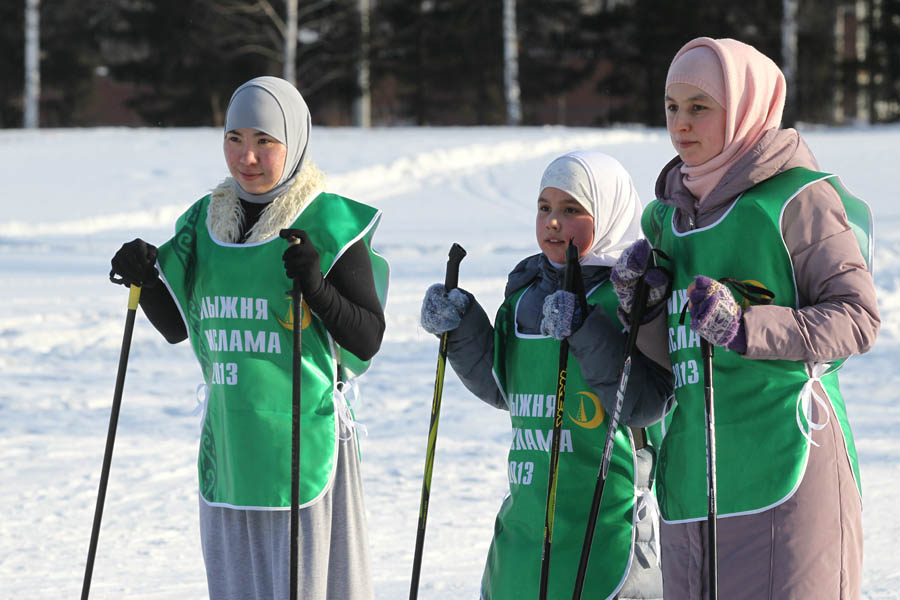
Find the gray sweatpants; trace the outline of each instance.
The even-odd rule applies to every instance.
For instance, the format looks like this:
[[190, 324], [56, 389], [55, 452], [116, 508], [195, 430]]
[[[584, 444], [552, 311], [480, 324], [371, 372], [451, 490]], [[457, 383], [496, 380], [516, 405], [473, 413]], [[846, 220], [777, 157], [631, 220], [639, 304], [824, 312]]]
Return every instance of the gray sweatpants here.
[[[316, 503], [299, 511], [298, 597], [304, 600], [372, 600], [373, 592], [371, 582], [367, 530], [359, 461], [354, 438], [339, 443], [335, 478], [332, 488]], [[290, 552], [290, 510], [268, 511], [240, 510], [210, 506], [201, 498], [199, 503], [200, 529], [210, 600], [279, 600], [289, 598]]]
[[[659, 534], [658, 527], [658, 511], [655, 503], [649, 504], [642, 499], [638, 499], [639, 505], [634, 534], [634, 550], [631, 567], [625, 582], [616, 596], [616, 600], [659, 600], [663, 599], [662, 575], [656, 546]], [[653, 483], [652, 478], [656, 452], [648, 446], [637, 451], [635, 455], [637, 464], [636, 481], [637, 489], [649, 495]]]
[[[837, 420], [832, 411], [830, 421], [824, 429], [813, 432], [813, 438], [820, 446], [812, 446], [805, 475], [795, 494], [782, 504], [759, 514], [722, 518], [717, 521], [718, 597], [733, 600], [856, 600], [861, 593], [863, 535], [860, 500]], [[701, 600], [709, 597], [708, 582], [707, 526], [705, 521], [680, 524], [662, 524], [662, 561], [665, 600]], [[814, 422], [822, 422], [824, 416], [814, 403]]]

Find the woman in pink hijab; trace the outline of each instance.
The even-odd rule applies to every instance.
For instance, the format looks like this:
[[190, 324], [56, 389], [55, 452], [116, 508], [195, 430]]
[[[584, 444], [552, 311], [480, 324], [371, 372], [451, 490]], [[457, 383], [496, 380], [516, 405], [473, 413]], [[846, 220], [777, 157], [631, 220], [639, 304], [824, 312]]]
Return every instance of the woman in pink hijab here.
[[[647, 270], [651, 244], [667, 255], [658, 262], [671, 273], [672, 293], [658, 317], [639, 330], [643, 352], [672, 366], [676, 404], [668, 415], [659, 449], [657, 492], [662, 520], [662, 562], [665, 598], [709, 598], [707, 438], [704, 375], [713, 375], [715, 409], [718, 597], [732, 599], [839, 599], [860, 597], [862, 558], [861, 501], [858, 462], [846, 406], [838, 386], [837, 371], [847, 358], [872, 348], [880, 323], [871, 271], [871, 216], [865, 203], [849, 194], [836, 176], [823, 172], [797, 130], [779, 128], [785, 99], [785, 79], [774, 62], [750, 46], [732, 39], [693, 39], [675, 55], [668, 73], [664, 97], [668, 131], [678, 156], [663, 168], [656, 185], [657, 198], [644, 211], [642, 224], [646, 237], [622, 253], [612, 277], [624, 313], [629, 314], [637, 278]], [[700, 338], [715, 346], [711, 373], [704, 373]]]

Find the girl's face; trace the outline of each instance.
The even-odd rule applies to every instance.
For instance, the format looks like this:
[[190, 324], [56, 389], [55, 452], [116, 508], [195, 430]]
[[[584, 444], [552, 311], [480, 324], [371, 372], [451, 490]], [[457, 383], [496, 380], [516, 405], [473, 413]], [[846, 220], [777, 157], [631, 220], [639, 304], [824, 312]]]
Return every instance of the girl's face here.
[[226, 162], [231, 175], [246, 192], [253, 194], [262, 194], [275, 187], [283, 174], [287, 151], [286, 146], [269, 135], [255, 129], [240, 128], [226, 133], [223, 146]]
[[725, 143], [726, 112], [724, 108], [699, 88], [685, 83], [674, 83], [666, 90], [665, 105], [668, 131], [673, 145], [681, 159], [689, 166], [701, 165], [718, 155], [723, 150]]
[[589, 250], [593, 241], [594, 220], [584, 207], [569, 194], [557, 188], [547, 187], [541, 191], [538, 201], [538, 208], [536, 220], [536, 236], [540, 248], [551, 261], [558, 263], [566, 263], [566, 249], [571, 239], [579, 251], [579, 257], [583, 257]]

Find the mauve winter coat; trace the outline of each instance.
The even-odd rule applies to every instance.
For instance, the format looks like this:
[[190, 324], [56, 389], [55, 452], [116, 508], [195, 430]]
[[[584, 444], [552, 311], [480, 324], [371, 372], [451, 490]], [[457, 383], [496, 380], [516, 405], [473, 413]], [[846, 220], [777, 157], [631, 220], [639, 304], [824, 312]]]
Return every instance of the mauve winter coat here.
[[[805, 476], [793, 496], [781, 505], [760, 513], [719, 519], [718, 547], [719, 596], [730, 598], [796, 598], [839, 599], [859, 597], [862, 565], [861, 503], [836, 419], [833, 413], [825, 429], [811, 432], [819, 447], [812, 446]], [[800, 308], [757, 304], [746, 309], [743, 316], [747, 339], [746, 358], [825, 362], [868, 351], [875, 342], [880, 323], [874, 284], [836, 191], [826, 182], [818, 182], [801, 191], [785, 210], [782, 234], [793, 263]], [[656, 183], [657, 199], [675, 207], [675, 228], [681, 232], [707, 226], [717, 221], [741, 193], [794, 166], [820, 170], [816, 160], [796, 130], [768, 130], [757, 144], [734, 165], [703, 201], [698, 201], [683, 184], [679, 157], [666, 164]], [[663, 592], [666, 598], [706, 598], [706, 522], [662, 525]], [[665, 314], [640, 329], [639, 346], [644, 353], [667, 366], [668, 362]], [[716, 385], [728, 386], [727, 380], [718, 379]]]

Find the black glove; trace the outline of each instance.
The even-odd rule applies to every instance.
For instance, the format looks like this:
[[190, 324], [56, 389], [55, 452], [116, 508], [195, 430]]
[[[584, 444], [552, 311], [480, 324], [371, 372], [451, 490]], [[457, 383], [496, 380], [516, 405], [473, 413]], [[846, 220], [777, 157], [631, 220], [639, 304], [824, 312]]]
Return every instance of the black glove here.
[[318, 291], [324, 280], [321, 271], [320, 256], [304, 230], [296, 229], [281, 229], [279, 236], [286, 239], [299, 239], [301, 243], [290, 245], [284, 253], [283, 258], [286, 273], [289, 278], [299, 281], [303, 294], [310, 294]]
[[148, 288], [152, 288], [159, 280], [159, 275], [155, 265], [158, 254], [157, 248], [138, 238], [130, 242], [123, 244], [111, 260], [110, 281], [127, 286], [136, 285]]

